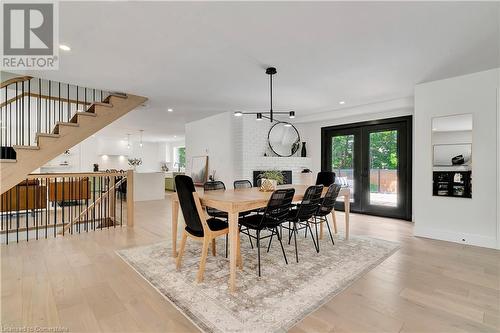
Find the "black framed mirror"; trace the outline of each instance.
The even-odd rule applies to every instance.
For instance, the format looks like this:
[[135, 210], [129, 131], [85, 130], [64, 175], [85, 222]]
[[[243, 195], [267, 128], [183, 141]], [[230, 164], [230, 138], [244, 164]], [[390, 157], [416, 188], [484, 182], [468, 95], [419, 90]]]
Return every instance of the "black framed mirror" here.
[[277, 156], [284, 157], [288, 157], [292, 156], [299, 150], [300, 144], [300, 136], [298, 130], [291, 124], [287, 122], [278, 122], [273, 125], [269, 131], [268, 136], [268, 143], [270, 148]]

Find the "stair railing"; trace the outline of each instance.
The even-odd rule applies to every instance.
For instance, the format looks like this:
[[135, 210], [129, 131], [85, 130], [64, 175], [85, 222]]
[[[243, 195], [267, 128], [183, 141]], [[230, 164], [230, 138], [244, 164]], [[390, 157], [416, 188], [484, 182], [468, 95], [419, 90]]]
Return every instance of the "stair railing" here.
[[26, 76], [12, 78], [0, 84], [0, 146], [5, 147], [36, 145], [36, 133], [51, 133], [58, 122], [69, 122], [76, 112], [86, 111], [95, 102], [102, 102], [109, 96], [111, 92], [98, 89], [83, 87], [76, 85]]
[[117, 172], [31, 174], [22, 182], [0, 196], [0, 243], [7, 244], [14, 242], [35, 240], [41, 238], [55, 237], [109, 229], [125, 226], [132, 227], [134, 211], [133, 196], [133, 171]]

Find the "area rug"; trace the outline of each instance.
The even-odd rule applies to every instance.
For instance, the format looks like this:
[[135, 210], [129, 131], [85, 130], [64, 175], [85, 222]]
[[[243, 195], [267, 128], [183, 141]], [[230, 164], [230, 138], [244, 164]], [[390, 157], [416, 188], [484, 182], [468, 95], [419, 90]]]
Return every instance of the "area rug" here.
[[342, 235], [335, 237], [334, 247], [327, 235], [320, 243], [320, 253], [316, 253], [311, 237], [304, 238], [303, 233], [298, 239], [299, 263], [296, 262], [293, 241], [290, 245], [284, 244], [289, 264], [285, 264], [279, 244], [274, 238], [269, 254], [267, 251], [267, 240], [261, 244], [261, 258], [262, 278], [257, 276], [257, 252], [255, 246], [252, 250], [247, 236], [241, 238], [241, 249], [244, 267], [237, 274], [237, 293], [231, 294], [228, 290], [229, 262], [224, 256], [224, 241], [223, 237], [218, 241], [217, 256], [209, 255], [203, 282], [198, 285], [195, 281], [201, 253], [201, 243], [188, 239], [182, 267], [180, 271], [175, 270], [175, 261], [171, 256], [171, 246], [166, 242], [122, 250], [117, 253], [168, 300], [173, 304], [201, 330], [205, 332], [284, 332], [350, 285], [354, 281], [383, 261], [399, 248], [397, 243], [372, 238], [351, 236], [349, 240], [344, 240]]

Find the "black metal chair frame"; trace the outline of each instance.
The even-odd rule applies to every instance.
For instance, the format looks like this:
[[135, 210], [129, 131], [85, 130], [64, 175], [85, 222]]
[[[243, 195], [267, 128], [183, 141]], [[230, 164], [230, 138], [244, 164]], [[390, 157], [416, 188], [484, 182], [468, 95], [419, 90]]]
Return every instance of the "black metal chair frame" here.
[[[251, 181], [249, 180], [244, 179], [242, 180], [237, 180], [233, 182], [233, 185], [234, 189], [248, 188], [252, 188], [253, 187]], [[244, 185], [242, 184], [247, 184], [247, 186], [241, 186], [239, 185]]]
[[[256, 214], [261, 217], [260, 225], [255, 229], [240, 225], [239, 228], [240, 232], [248, 236], [251, 242], [252, 238], [256, 240], [256, 243], [258, 255], [258, 276], [261, 277], [261, 256], [260, 249], [261, 241], [264, 239], [271, 238], [266, 251], [269, 252], [272, 238], [276, 235], [280, 244], [285, 263], [288, 264], [288, 262], [282, 241], [282, 234], [278, 231], [278, 226], [285, 222], [290, 210], [291, 204], [295, 190], [293, 189], [282, 189], [274, 191], [263, 214]], [[282, 194], [285, 195], [284, 201], [288, 195], [289, 202], [276, 207], [270, 207], [273, 200], [277, 199], [274, 197]], [[265, 230], [272, 232], [265, 236], [261, 236], [261, 232]], [[250, 231], [250, 229], [255, 230], [255, 236]], [[272, 220], [272, 225], [267, 222]]]
[[[300, 230], [306, 230], [306, 237], [308, 229], [312, 235], [312, 231], [310, 223], [320, 205], [321, 197], [323, 186], [321, 185], [314, 185], [307, 188], [301, 203], [297, 205], [296, 214], [292, 219], [288, 218], [288, 226], [282, 226], [289, 231], [289, 235], [288, 244], [290, 244], [292, 236], [294, 237], [294, 241], [296, 257], [296, 261], [299, 262], [298, 256], [297, 235]], [[316, 252], [320, 252], [314, 236], [312, 238]], [[316, 234], [318, 234], [317, 225], [316, 226]]]
[[[322, 223], [326, 224], [332, 244], [335, 245], [331, 229], [328, 222], [327, 217], [332, 211], [336, 202], [341, 186], [337, 184], [331, 184], [328, 188], [327, 192], [321, 204], [318, 208], [317, 212], [314, 214], [313, 219], [309, 222], [314, 224], [316, 229], [317, 249], [319, 253], [319, 239], [317, 231], [317, 226]], [[307, 236], [307, 229], [306, 231], [306, 238]]]

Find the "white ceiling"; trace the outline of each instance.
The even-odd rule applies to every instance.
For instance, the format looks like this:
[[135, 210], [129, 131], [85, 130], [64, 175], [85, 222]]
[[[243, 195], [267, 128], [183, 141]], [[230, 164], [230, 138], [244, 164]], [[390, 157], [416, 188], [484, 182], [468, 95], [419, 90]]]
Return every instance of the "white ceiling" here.
[[[94, 87], [140, 94], [150, 98], [147, 107], [137, 109], [105, 130], [106, 134], [119, 136], [145, 129], [144, 140], [166, 140], [183, 134], [185, 122], [222, 112], [238, 110], [260, 110], [268, 108], [268, 78], [263, 72], [270, 64], [278, 68], [275, 84], [275, 109], [293, 109], [300, 116], [411, 96], [415, 84], [487, 69], [499, 66], [499, 2], [493, 2], [368, 2], [90, 2], [60, 2], [60, 41], [71, 46], [71, 52], [61, 52], [60, 71], [48, 71], [38, 74], [44, 77]], [[168, 107], [175, 109], [173, 113], [165, 112]], [[345, 99], [346, 105], [338, 104]]]

